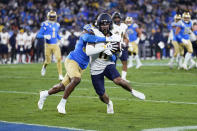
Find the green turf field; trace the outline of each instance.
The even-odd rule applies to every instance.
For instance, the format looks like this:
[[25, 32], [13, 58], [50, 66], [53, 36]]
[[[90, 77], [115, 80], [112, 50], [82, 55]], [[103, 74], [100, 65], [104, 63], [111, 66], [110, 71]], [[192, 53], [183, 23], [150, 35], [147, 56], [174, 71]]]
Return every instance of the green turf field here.
[[[46, 101], [42, 111], [38, 110], [37, 106], [37, 102], [39, 99], [39, 91], [48, 89], [59, 82], [57, 78], [57, 72], [56, 65], [54, 63], [48, 66], [46, 76], [41, 78], [40, 72], [42, 65], [38, 64], [0, 65], [0, 121], [20, 122], [45, 125], [80, 128], [81, 129], [95, 130], [128, 131], [128, 130], [135, 131], [152, 128], [161, 128], [179, 126], [197, 126], [197, 69], [193, 69], [189, 71], [170, 69], [166, 66], [144, 66], [138, 70], [132, 68], [128, 70], [128, 78], [131, 82], [133, 88], [146, 94], [147, 101], [141, 101], [133, 97], [130, 93], [115, 85], [107, 79], [105, 84], [107, 93], [113, 101], [115, 114], [112, 115], [106, 114], [106, 105], [99, 100], [92, 86], [88, 68], [83, 75], [82, 81], [72, 94], [67, 103], [66, 108], [67, 114], [65, 115], [58, 114], [56, 107], [60, 100], [62, 93], [53, 96], [49, 96]], [[144, 61], [147, 63], [164, 63], [167, 61]], [[120, 72], [120, 67], [117, 68]]]

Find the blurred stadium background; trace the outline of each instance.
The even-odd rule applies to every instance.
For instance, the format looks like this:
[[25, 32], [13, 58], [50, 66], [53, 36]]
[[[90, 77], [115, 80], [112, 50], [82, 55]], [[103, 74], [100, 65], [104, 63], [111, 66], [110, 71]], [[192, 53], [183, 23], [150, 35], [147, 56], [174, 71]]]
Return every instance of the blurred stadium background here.
[[[41, 23], [46, 20], [47, 12], [51, 10], [55, 10], [59, 16], [57, 20], [61, 26], [61, 30], [66, 36], [65, 44], [61, 46], [62, 51], [62, 55], [65, 56], [74, 48], [76, 41], [82, 30], [83, 25], [87, 24], [92, 22], [97, 14], [103, 11], [107, 11], [111, 14], [116, 11], [120, 12], [122, 16], [122, 21], [128, 16], [133, 17], [135, 21], [140, 27], [145, 37], [144, 39], [140, 41], [139, 48], [139, 52], [140, 57], [144, 59], [151, 58], [155, 59], [156, 58], [160, 59], [164, 58], [168, 58], [172, 56], [173, 49], [171, 45], [167, 43], [168, 36], [170, 27], [170, 24], [173, 20], [174, 15], [177, 13], [183, 13], [183, 11], [189, 11], [191, 15], [191, 19], [193, 20], [197, 18], [197, 6], [195, 0], [102, 0], [36, 0], [0, 0], [0, 32], [4, 27], [8, 31], [10, 36], [9, 43], [10, 43], [8, 56], [11, 57], [6, 61], [0, 61], [2, 63], [15, 63], [16, 51], [15, 47], [16, 41], [16, 36], [20, 31], [23, 32], [23, 31], [32, 33], [36, 34], [40, 27]], [[31, 51], [30, 55], [31, 62], [42, 62], [44, 58], [43, 51], [44, 53], [44, 40], [40, 39], [35, 39], [32, 43]], [[163, 41], [165, 44], [165, 48], [161, 50], [156, 43]], [[194, 57], [197, 53], [196, 49], [197, 47], [196, 42], [193, 42], [194, 50]], [[197, 30], [196, 26], [194, 30]]]

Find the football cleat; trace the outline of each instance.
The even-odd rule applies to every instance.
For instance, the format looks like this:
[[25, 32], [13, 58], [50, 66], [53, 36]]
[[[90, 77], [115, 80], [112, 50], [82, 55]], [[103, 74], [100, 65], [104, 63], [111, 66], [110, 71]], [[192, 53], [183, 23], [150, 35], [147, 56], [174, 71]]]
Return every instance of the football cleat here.
[[133, 63], [132, 62], [128, 62], [130, 63], [127, 65], [127, 68], [129, 68], [133, 67]]
[[145, 100], [145, 95], [144, 94], [133, 89], [132, 90], [131, 94], [139, 99], [144, 100]]
[[109, 102], [107, 105], [107, 114], [114, 114], [113, 105], [112, 101], [110, 99]]
[[61, 82], [64, 78], [63, 75], [59, 75], [59, 79]]
[[42, 110], [44, 103], [48, 95], [48, 91], [41, 91], [40, 94], [40, 98], [38, 102], [38, 107], [41, 111]]
[[186, 70], [188, 70], [188, 68], [186, 64], [182, 64], [182, 68]]
[[136, 69], [138, 69], [143, 65], [141, 63], [136, 65]]
[[190, 70], [191, 69], [196, 66], [196, 65], [195, 61], [191, 61], [191, 64], [188, 69]]
[[41, 70], [41, 75], [44, 76], [45, 76], [46, 70], [47, 69], [43, 66]]
[[59, 103], [57, 107], [58, 112], [61, 114], [66, 114], [65, 106], [61, 103]]

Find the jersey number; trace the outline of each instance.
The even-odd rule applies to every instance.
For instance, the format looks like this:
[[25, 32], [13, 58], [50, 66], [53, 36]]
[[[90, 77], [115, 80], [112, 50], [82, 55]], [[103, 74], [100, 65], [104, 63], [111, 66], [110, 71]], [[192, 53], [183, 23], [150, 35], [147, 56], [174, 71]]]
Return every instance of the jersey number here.
[[53, 26], [52, 31], [53, 29], [52, 38], [55, 38], [55, 28]]

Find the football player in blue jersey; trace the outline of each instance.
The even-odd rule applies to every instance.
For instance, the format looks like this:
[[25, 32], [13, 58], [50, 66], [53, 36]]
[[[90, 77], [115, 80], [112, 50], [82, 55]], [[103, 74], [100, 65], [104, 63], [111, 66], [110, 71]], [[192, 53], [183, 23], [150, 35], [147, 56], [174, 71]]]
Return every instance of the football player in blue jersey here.
[[136, 64], [136, 69], [140, 68], [142, 65], [142, 64], [138, 55], [138, 45], [140, 40], [141, 34], [142, 34], [140, 28], [139, 30], [139, 26], [135, 23], [134, 22], [132, 18], [133, 17], [127, 17], [125, 21], [125, 22], [128, 26], [127, 33], [129, 40], [129, 46], [128, 50], [131, 54], [131, 56], [129, 56], [129, 60], [128, 67], [129, 68], [133, 66], [133, 56], [135, 56], [135, 58], [134, 59], [136, 60], [137, 66]]
[[180, 52], [184, 52], [184, 46], [187, 50], [187, 53], [186, 53], [184, 61], [182, 65], [182, 67], [186, 70], [188, 70], [188, 66], [189, 62], [192, 62], [193, 61], [192, 58], [193, 49], [192, 44], [190, 40], [190, 34], [192, 26], [191, 16], [190, 16], [189, 12], [184, 12], [182, 15], [182, 20], [177, 23], [176, 25], [177, 25], [175, 34], [178, 41], [179, 41], [180, 45], [181, 49], [180, 47]]
[[[120, 40], [115, 37], [99, 37], [94, 35], [92, 31], [92, 28], [95, 28], [90, 24], [86, 25], [85, 25], [83, 29], [84, 29], [83, 33], [80, 37], [75, 47], [74, 51], [70, 52], [68, 56], [65, 61], [65, 68], [67, 72], [63, 79], [60, 83], [55, 85], [49, 90], [41, 91], [40, 94], [40, 98], [38, 102], [38, 108], [41, 110], [47, 97], [48, 96], [57, 93], [61, 91], [64, 91], [64, 94], [60, 102], [57, 107], [59, 113], [63, 114], [67, 114], [66, 113], [65, 107], [67, 99], [77, 85], [80, 83], [83, 70], [84, 70], [87, 68], [89, 61], [89, 56], [86, 55], [85, 49], [86, 45], [89, 41], [90, 43], [105, 42], [111, 42], [118, 41]], [[106, 50], [113, 47], [113, 44], [109, 43], [104, 47], [102, 48], [106, 48]]]
[[58, 33], [60, 28], [60, 24], [56, 22], [57, 18], [57, 15], [55, 11], [49, 11], [47, 15], [47, 21], [46, 21], [41, 24], [41, 28], [37, 35], [37, 38], [44, 38], [46, 40], [45, 45], [45, 60], [41, 71], [41, 75], [44, 76], [46, 72], [46, 69], [47, 65], [51, 63], [51, 58], [52, 52], [55, 56], [57, 61], [57, 67], [59, 76], [59, 80], [63, 80], [62, 72], [61, 55], [60, 49], [58, 43], [59, 40], [61, 40], [61, 38], [59, 34]]
[[[171, 30], [169, 34], [169, 38], [168, 41], [172, 41], [171, 44], [172, 42], [172, 44], [174, 48], [174, 53], [168, 64], [170, 67], [171, 68], [172, 68], [174, 61], [177, 57], [178, 61], [178, 69], [179, 69], [182, 63], [183, 55], [184, 54], [180, 54], [180, 46], [175, 35], [176, 27], [177, 22], [181, 20], [181, 16], [180, 14], [176, 14], [174, 17], [174, 20], [171, 24]], [[167, 42], [169, 43], [171, 43], [169, 42]]]

